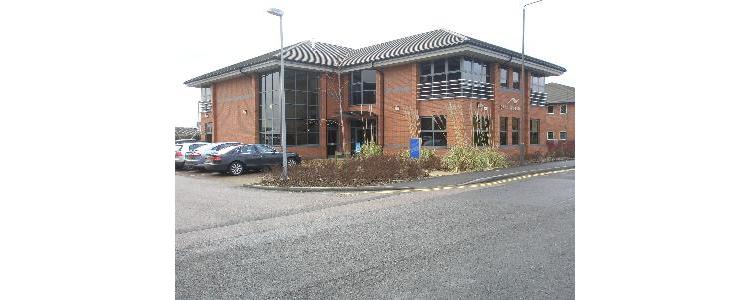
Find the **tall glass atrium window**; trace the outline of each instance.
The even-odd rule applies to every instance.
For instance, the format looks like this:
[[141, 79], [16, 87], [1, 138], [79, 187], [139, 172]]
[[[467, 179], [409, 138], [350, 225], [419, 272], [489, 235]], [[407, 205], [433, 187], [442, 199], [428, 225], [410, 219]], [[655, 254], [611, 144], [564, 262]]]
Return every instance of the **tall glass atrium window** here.
[[[287, 135], [287, 145], [296, 145], [319, 144], [319, 109], [318, 92], [319, 74], [289, 69], [285, 69], [284, 84]], [[265, 74], [259, 75], [259, 100], [260, 105], [258, 123], [259, 121], [259, 139], [261, 144], [276, 145], [281, 145], [281, 113], [280, 98], [282, 90], [280, 84], [279, 71]]]
[[454, 58], [441, 59], [420, 63], [420, 77], [418, 86], [419, 92], [419, 99], [430, 99], [453, 98], [463, 97], [477, 99], [489, 99], [493, 97], [493, 85], [490, 79], [490, 71], [487, 63], [472, 58], [464, 57], [452, 57]]
[[375, 104], [376, 76], [375, 70], [362, 70], [352, 72], [351, 85], [351, 105], [362, 105]]
[[535, 105], [542, 106], [546, 105], [546, 101], [547, 95], [545, 92], [545, 77], [541, 76], [536, 76], [532, 75], [531, 80], [531, 86], [530, 101], [531, 105]]

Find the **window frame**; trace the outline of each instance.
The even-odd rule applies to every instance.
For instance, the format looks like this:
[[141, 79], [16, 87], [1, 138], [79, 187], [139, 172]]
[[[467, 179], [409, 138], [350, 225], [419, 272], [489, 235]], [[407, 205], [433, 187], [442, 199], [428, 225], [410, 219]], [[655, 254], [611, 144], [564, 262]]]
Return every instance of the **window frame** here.
[[[430, 100], [452, 98], [466, 98], [488, 100], [493, 99], [494, 95], [494, 85], [491, 81], [491, 70], [492, 64], [481, 59], [468, 56], [452, 56], [418, 62], [419, 70], [417, 84], [417, 94], [418, 100]], [[454, 64], [458, 62], [457, 66], [452, 64]], [[440, 68], [439, 72], [435, 71]]]
[[512, 89], [515, 90], [520, 90], [520, 80], [521, 82], [520, 74], [520, 70], [514, 69], [512, 71]]
[[532, 119], [530, 120], [529, 129], [529, 144], [532, 145], [536, 145], [540, 144], [540, 137], [539, 137], [541, 121], [540, 119]]
[[[447, 120], [445, 115], [433, 115], [431, 116], [419, 116], [420, 124], [420, 137], [421, 139], [423, 134], [430, 134], [432, 137], [432, 145], [420, 145], [424, 147], [439, 148], [445, 148], [448, 146], [447, 131]], [[434, 137], [442, 133], [445, 137], [445, 145], [435, 145], [436, 138]], [[422, 119], [430, 119], [430, 129], [424, 129], [422, 126]], [[441, 121], [443, 125], [443, 129], [437, 129], [437, 127]], [[424, 139], [422, 139], [422, 143], [424, 143]]]
[[[563, 114], [567, 114], [567, 104], [562, 104], [560, 107], [560, 112], [561, 116]], [[564, 113], [563, 111], [564, 108]]]
[[[320, 145], [320, 124], [321, 116], [319, 93], [319, 87], [320, 73], [294, 69], [286, 69], [284, 87], [280, 87], [279, 70], [274, 70], [258, 75], [258, 87], [257, 91], [259, 107], [258, 116], [258, 127], [257, 132], [260, 144], [281, 145], [281, 137], [286, 139], [287, 145], [295, 146], [314, 145]], [[280, 108], [280, 97], [283, 92], [285, 96], [286, 114], [285, 119], [281, 121]], [[281, 122], [286, 122], [287, 130], [287, 137], [282, 137], [280, 132]]]
[[555, 114], [554, 105], [548, 105], [547, 108], [547, 114], [549, 115], [553, 115]]
[[515, 118], [514, 116], [511, 120], [511, 133], [512, 131], [511, 138], [511, 145], [519, 145], [520, 143], [520, 118]]
[[501, 66], [499, 69], [499, 73], [500, 87], [504, 89], [508, 89], [510, 88], [509, 79], [509, 74], [508, 69]]
[[[377, 74], [375, 70], [366, 69], [364, 70], [359, 70], [351, 72], [350, 77], [350, 87], [349, 92], [350, 96], [349, 100], [349, 105], [363, 106], [370, 105], [375, 105], [377, 101]], [[363, 72], [373, 73], [374, 78], [372, 83], [373, 85], [372, 89], [365, 89], [365, 83], [371, 83], [363, 81], [365, 77]], [[365, 103], [365, 93], [372, 93], [372, 103]], [[359, 93], [359, 103], [355, 103], [355, 93]], [[355, 80], [356, 75], [359, 75], [359, 80]], [[355, 86], [359, 86], [358, 91], [355, 91]]]
[[[554, 137], [554, 131], [547, 131], [547, 140], [557, 140]], [[549, 136], [552, 135], [552, 137]]]
[[499, 119], [498, 125], [499, 129], [499, 145], [502, 146], [507, 146], [509, 141], [508, 136], [509, 129], [508, 125], [509, 117], [502, 117], [502, 115]]
[[[491, 118], [488, 116], [482, 116], [472, 115], [472, 142], [474, 146], [481, 147], [491, 146], [492, 142], [490, 137], [491, 125]], [[484, 140], [485, 143], [481, 144], [478, 142], [482, 135], [486, 136]]]
[[[559, 140], [563, 141], [567, 141], [567, 131], [560, 131], [559, 134], [559, 138], [560, 136]], [[563, 133], [565, 136], [565, 138], [562, 138]]]

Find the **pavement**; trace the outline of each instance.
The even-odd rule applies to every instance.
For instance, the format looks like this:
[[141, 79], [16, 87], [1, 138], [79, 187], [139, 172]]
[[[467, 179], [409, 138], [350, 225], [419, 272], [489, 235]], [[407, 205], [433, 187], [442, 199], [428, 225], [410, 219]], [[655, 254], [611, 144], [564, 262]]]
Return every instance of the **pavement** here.
[[176, 299], [233, 298], [537, 298], [574, 299], [574, 181], [575, 171], [564, 172], [518, 180], [492, 186], [413, 193], [376, 194], [372, 193], [298, 193], [240, 188], [232, 183], [209, 177], [176, 176]]

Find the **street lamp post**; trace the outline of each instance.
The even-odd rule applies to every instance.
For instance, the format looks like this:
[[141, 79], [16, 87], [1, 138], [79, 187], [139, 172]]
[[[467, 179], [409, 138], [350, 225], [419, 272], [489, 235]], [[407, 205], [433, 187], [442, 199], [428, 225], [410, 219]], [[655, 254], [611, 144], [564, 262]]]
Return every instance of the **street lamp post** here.
[[[521, 75], [521, 96], [522, 118], [521, 125], [523, 129], [524, 126], [528, 129], [525, 131], [530, 133], [529, 123], [527, 114], [528, 112], [526, 105], [526, 86], [528, 86], [525, 73], [525, 16], [526, 6], [528, 6], [542, 1], [544, 0], [537, 0], [523, 5], [522, 44]], [[520, 159], [521, 165], [525, 163], [526, 146], [524, 142], [528, 139], [523, 137], [527, 135], [522, 133], [520, 136], [520, 147], [521, 145], [520, 154]]]
[[280, 86], [279, 90], [280, 94], [281, 118], [281, 143], [283, 156], [282, 161], [283, 168], [282, 173], [282, 180], [288, 180], [288, 166], [287, 162], [288, 158], [287, 154], [286, 133], [285, 103], [284, 78], [284, 56], [283, 33], [283, 25], [282, 21], [283, 17], [283, 11], [276, 8], [272, 8], [267, 11], [268, 13], [279, 17], [280, 31], [280, 41], [281, 45], [280, 52]]

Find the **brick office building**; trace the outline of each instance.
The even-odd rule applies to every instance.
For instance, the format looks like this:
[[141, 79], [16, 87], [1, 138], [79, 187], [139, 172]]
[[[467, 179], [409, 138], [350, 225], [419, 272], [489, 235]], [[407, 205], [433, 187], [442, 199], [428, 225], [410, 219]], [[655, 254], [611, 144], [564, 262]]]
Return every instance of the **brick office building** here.
[[[275, 51], [185, 81], [186, 86], [202, 88], [203, 100], [211, 103], [204, 121], [212, 125], [212, 140], [280, 145], [280, 94], [283, 89], [286, 105], [287, 143], [289, 149], [307, 158], [319, 158], [341, 153], [350, 154], [357, 144], [371, 139], [383, 146], [387, 154], [407, 150], [410, 137], [422, 137], [422, 146], [441, 149], [462, 143], [496, 147], [510, 154], [518, 155], [520, 143], [528, 144], [527, 153], [545, 152], [546, 131], [551, 125], [547, 111], [545, 77], [563, 75], [565, 68], [542, 60], [526, 56], [526, 79], [520, 77], [521, 54], [464, 35], [441, 29], [362, 48], [355, 49], [324, 43], [302, 42], [285, 47], [285, 85], [282, 90], [279, 81], [279, 54]], [[521, 87], [527, 94], [526, 109], [521, 108]]]

